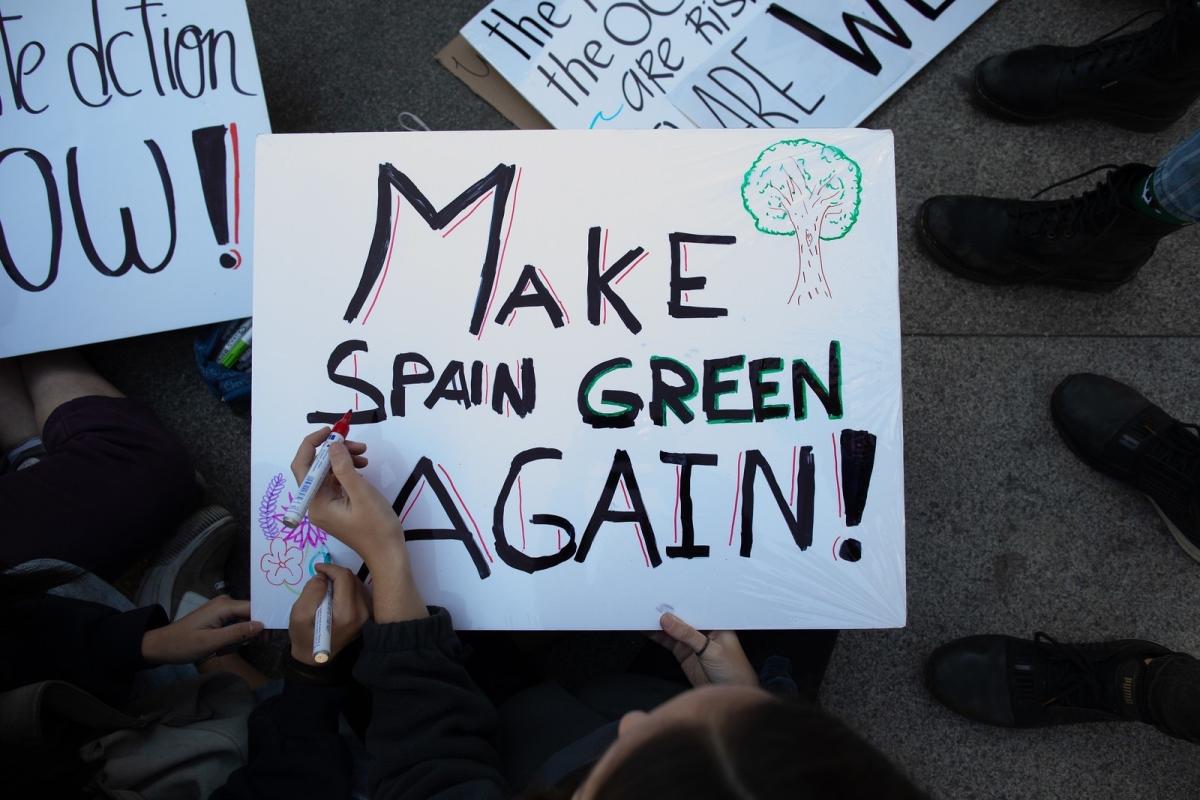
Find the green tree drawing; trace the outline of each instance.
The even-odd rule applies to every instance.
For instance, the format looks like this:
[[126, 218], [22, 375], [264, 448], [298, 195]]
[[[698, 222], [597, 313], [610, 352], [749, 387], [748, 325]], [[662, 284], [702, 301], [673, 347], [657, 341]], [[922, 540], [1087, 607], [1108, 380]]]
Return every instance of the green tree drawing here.
[[838, 147], [807, 139], [794, 139], [777, 142], [761, 151], [745, 175], [741, 189], [744, 207], [755, 221], [756, 228], [765, 234], [796, 237], [798, 258], [797, 277], [788, 304], [801, 302], [802, 298], [833, 297], [824, 269], [821, 242], [842, 239], [852, 229], [859, 215], [861, 192], [861, 168]]

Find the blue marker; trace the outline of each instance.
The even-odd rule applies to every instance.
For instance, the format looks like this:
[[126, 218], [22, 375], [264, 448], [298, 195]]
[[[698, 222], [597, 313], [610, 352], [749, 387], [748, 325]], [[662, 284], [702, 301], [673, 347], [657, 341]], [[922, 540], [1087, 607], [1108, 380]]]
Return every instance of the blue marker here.
[[[313, 656], [315, 663], [324, 664], [330, 659], [331, 651], [332, 616], [333, 586], [332, 580], [326, 575], [327, 584], [325, 594], [316, 611], [314, 626], [313, 643]], [[329, 564], [333, 562], [327, 550], [324, 554], [324, 563]]]

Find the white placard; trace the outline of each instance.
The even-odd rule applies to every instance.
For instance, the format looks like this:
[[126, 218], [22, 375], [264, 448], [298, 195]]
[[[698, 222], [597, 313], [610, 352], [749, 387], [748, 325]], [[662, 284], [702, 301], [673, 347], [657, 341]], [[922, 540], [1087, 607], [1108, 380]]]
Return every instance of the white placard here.
[[715, 128], [818, 126], [833, 127], [857, 125], [994, 4], [995, 0], [844, 0], [820, 3], [784, 0], [773, 5], [730, 39], [727, 47], [698, 66], [670, 91], [669, 100], [700, 127]]
[[0, 83], [0, 357], [113, 339], [243, 316], [250, 312], [254, 137], [270, 129], [244, 0], [97, 0], [7, 0], [2, 7], [6, 69]]
[[556, 127], [562, 129], [690, 127], [844, 127], [857, 124], [994, 4], [995, 0], [798, 0], [712, 0], [708, 2], [597, 0], [494, 0], [462, 28], [463, 37]]
[[899, 317], [893, 139], [886, 130], [726, 131], [505, 132], [272, 136], [259, 138], [252, 464], [252, 596], [255, 619], [283, 628], [298, 590], [328, 549], [335, 562], [358, 569], [355, 554], [307, 521], [292, 531], [280, 525], [296, 485], [287, 468], [301, 437], [350, 408], [356, 412], [350, 437], [369, 444], [367, 474], [404, 521], [418, 583], [427, 601], [449, 607], [459, 627], [473, 629], [649, 629], [667, 607], [702, 628], [865, 628], [905, 624], [905, 576]]

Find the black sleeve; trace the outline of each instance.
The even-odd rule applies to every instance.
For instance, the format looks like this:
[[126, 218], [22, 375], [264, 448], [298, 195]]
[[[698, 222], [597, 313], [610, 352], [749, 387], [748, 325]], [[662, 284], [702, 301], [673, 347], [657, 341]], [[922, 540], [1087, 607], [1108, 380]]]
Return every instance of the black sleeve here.
[[463, 650], [446, 609], [431, 607], [429, 618], [381, 625], [369, 621], [363, 631], [364, 649], [355, 669], [355, 677], [371, 691], [373, 699], [372, 715], [367, 734], [367, 748], [373, 759], [370, 775], [371, 796], [377, 800], [421, 800], [459, 798], [487, 800], [509, 796], [494, 741], [498, 715], [489, 700], [472, 682], [463, 664]]
[[350, 754], [339, 733], [339, 714], [348, 690], [346, 682], [353, 654], [342, 653], [326, 667], [314, 668], [295, 662], [289, 655], [283, 692], [264, 701], [251, 713], [248, 724], [249, 744], [248, 763], [231, 774], [228, 782], [211, 796], [211, 800], [238, 800], [315, 797], [335, 799], [350, 797], [352, 768]]
[[19, 601], [5, 609], [6, 623], [0, 637], [6, 657], [0, 660], [0, 690], [46, 680], [63, 680], [74, 684], [106, 702], [118, 704], [127, 701], [134, 672], [153, 666], [145, 662], [141, 654], [142, 639], [146, 631], [166, 625], [168, 621], [164, 611], [157, 605], [122, 612], [98, 603], [46, 594]]

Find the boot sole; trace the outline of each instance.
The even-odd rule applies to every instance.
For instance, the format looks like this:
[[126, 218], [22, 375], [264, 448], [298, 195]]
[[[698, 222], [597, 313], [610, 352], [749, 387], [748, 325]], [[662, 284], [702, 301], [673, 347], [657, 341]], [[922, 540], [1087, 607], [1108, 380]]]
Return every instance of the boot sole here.
[[1139, 132], [1160, 132], [1166, 130], [1182, 118], [1186, 113], [1186, 108], [1180, 114], [1170, 118], [1156, 117], [1148, 117], [1127, 112], [1097, 110], [1088, 112], [1082, 111], [1077, 112], [1067, 111], [1045, 116], [1032, 116], [1015, 111], [1001, 104], [986, 93], [976, 72], [973, 82], [974, 96], [983, 108], [997, 117], [1024, 124], [1034, 124], [1080, 118], [1098, 119], [1128, 130]]
[[1004, 281], [987, 274], [969, 269], [951, 255], [943, 250], [937, 240], [927, 228], [925, 207], [922, 206], [918, 222], [918, 234], [922, 243], [938, 263], [949, 271], [961, 277], [983, 284], [999, 286], [1053, 285], [1076, 290], [1094, 292], [1111, 292], [1132, 281], [1140, 269], [1140, 265], [1127, 277], [1119, 281], [1109, 282], [1092, 281], [1085, 279], [1048, 275], [1038, 279], [1023, 281]]
[[[1095, 461], [1079, 450], [1067, 434], [1064, 426], [1054, 412], [1053, 398], [1058, 396], [1059, 387], [1052, 393], [1051, 408], [1051, 416], [1052, 422], [1061, 439], [1072, 453], [1081, 461], [1093, 469], [1128, 486], [1128, 481], [1123, 474], [1100, 463]], [[1151, 496], [1143, 492], [1142, 494], [1148, 499], [1175, 540], [1188, 556], [1200, 564], [1200, 548], [1187, 537], [1169, 517]]]
[[1164, 512], [1155, 500], [1146, 495], [1172, 535], [1184, 552], [1194, 560], [1200, 563], [1200, 548], [1187, 537], [1172, 521]]

